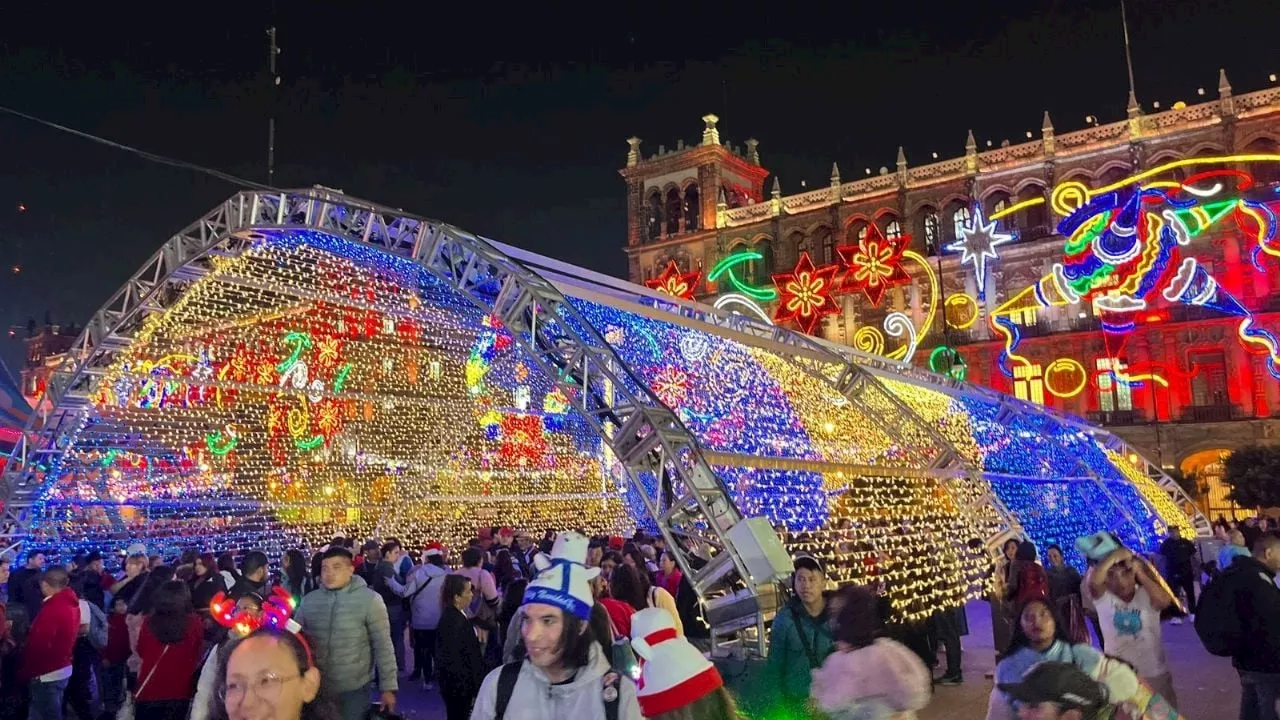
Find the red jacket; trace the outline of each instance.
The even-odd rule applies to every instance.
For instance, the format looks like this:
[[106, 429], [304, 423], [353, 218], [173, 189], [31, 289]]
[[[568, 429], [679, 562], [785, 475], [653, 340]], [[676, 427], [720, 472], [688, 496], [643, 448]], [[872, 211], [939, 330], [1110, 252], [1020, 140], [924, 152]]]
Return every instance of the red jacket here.
[[[193, 698], [195, 690], [194, 678], [198, 677], [203, 656], [203, 624], [196, 613], [191, 613], [188, 618], [184, 636], [179, 642], [166, 646], [151, 632], [149, 619], [143, 622], [137, 642], [137, 653], [142, 661], [138, 676], [138, 682], [141, 689], [135, 696], [135, 701], [184, 700]], [[140, 685], [149, 677], [144, 688]]]
[[130, 645], [129, 633], [126, 621], [126, 615], [113, 612], [108, 618], [108, 642], [101, 655], [105, 661], [113, 665], [123, 665], [132, 653]]
[[24, 651], [20, 677], [23, 682], [72, 665], [72, 651], [76, 641], [80, 625], [80, 612], [78, 596], [71, 588], [64, 588], [44, 601], [30, 628], [26, 647]]

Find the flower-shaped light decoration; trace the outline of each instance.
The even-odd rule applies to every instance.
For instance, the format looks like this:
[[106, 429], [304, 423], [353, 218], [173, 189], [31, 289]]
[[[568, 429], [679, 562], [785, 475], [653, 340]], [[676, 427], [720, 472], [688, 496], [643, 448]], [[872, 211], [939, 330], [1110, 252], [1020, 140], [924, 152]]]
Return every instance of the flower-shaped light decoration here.
[[866, 235], [858, 240], [857, 245], [837, 247], [837, 252], [847, 267], [847, 271], [841, 281], [840, 290], [850, 292], [863, 292], [875, 307], [879, 307], [883, 294], [888, 288], [910, 283], [911, 277], [902, 266], [902, 254], [909, 244], [910, 234], [893, 239], [885, 238], [877, 226], [868, 224]]
[[683, 273], [672, 259], [660, 275], [650, 280], [645, 281], [645, 286], [660, 293], [687, 300], [693, 300], [695, 291], [701, 279], [702, 271], [698, 269], [688, 273]]
[[653, 388], [655, 393], [663, 403], [669, 407], [674, 408], [681, 404], [690, 389], [690, 379], [684, 371], [674, 366], [665, 366], [653, 380]]
[[778, 325], [792, 320], [806, 333], [812, 334], [813, 327], [820, 317], [838, 312], [839, 306], [832, 293], [836, 286], [835, 276], [839, 268], [833, 264], [816, 269], [808, 253], [804, 251], [792, 272], [771, 275], [779, 294], [779, 301], [774, 320]]

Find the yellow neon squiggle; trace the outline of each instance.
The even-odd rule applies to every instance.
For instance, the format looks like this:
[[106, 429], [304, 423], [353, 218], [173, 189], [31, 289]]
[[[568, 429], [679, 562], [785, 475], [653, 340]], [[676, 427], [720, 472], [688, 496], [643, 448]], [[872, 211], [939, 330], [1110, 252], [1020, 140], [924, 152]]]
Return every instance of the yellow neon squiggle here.
[[[1060, 398], [1070, 398], [1079, 395], [1087, 385], [1088, 378], [1083, 365], [1073, 358], [1061, 357], [1052, 361], [1044, 370], [1044, 387], [1050, 394]], [[1049, 381], [1050, 376], [1068, 371], [1077, 375], [1078, 383], [1066, 390], [1058, 391]]]
[[878, 328], [870, 326], [864, 326], [858, 328], [855, 332], [853, 338], [853, 346], [859, 351], [875, 355], [882, 355], [884, 348], [884, 337]]
[[[1100, 188], [1090, 189], [1082, 183], [1073, 180], [1062, 183], [1054, 188], [1050, 202], [1051, 209], [1060, 216], [1065, 217], [1089, 201], [1092, 197], [1129, 186], [1143, 180], [1177, 168], [1194, 165], [1199, 165], [1262, 162], [1280, 162], [1280, 154], [1241, 154], [1228, 156], [1188, 158], [1169, 162], [1146, 171], [1132, 175]], [[1158, 181], [1146, 187], [1176, 187], [1182, 184], [1168, 181]], [[1073, 205], [1066, 204], [1067, 201], [1076, 201]], [[1025, 202], [1038, 204], [1033, 200]], [[1007, 214], [1008, 209], [1000, 214]]]
[[1025, 366], [1030, 366], [1032, 363], [1026, 358], [1013, 352], [1013, 345], [1014, 337], [1012, 331], [1007, 327], [1000, 323], [992, 322], [991, 325], [1005, 337], [1005, 344], [1004, 348], [1006, 357], [1010, 360], [1018, 362]]
[[1242, 319], [1237, 329], [1238, 336], [1244, 342], [1262, 346], [1268, 353], [1273, 362], [1280, 363], [1280, 351], [1268, 336], [1256, 336], [1247, 334], [1247, 330], [1253, 323], [1253, 319], [1250, 315]]
[[[925, 258], [915, 251], [907, 250], [902, 253], [902, 257], [913, 261], [919, 265], [925, 272], [928, 278], [931, 293], [926, 316], [921, 326], [921, 330], [917, 333], [919, 337], [923, 337], [931, 327], [936, 316], [937, 303], [940, 292], [939, 282], [936, 273]], [[892, 351], [886, 355], [889, 359], [898, 360], [903, 360], [909, 347], [905, 345]], [[883, 350], [884, 335], [880, 335], [881, 349]], [[855, 332], [855, 342], [857, 337]]]
[[988, 217], [988, 220], [996, 220], [1009, 215], [1025, 208], [1039, 205], [1044, 203], [1044, 199], [1042, 198], [1034, 198], [1019, 202], [1000, 211], [993, 213]]
[[965, 322], [957, 323], [952, 323], [944, 316], [944, 320], [953, 327], [960, 330], [966, 330], [973, 326], [978, 320], [979, 312], [976, 299], [966, 293], [961, 293], [949, 296], [944, 304], [944, 309], [948, 309], [961, 306], [972, 307], [972, 312], [970, 317]]

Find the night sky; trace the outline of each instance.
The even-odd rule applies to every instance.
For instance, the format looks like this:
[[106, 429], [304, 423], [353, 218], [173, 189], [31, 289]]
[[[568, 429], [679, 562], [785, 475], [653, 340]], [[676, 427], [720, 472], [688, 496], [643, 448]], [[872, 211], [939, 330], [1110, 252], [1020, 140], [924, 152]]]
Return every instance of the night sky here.
[[[1038, 134], [1043, 110], [1049, 110], [1059, 133], [1082, 128], [1089, 113], [1107, 122], [1123, 118], [1127, 89], [1118, 1], [864, 2], [827, 9], [819, 4], [717, 4], [714, 16], [685, 8], [663, 16], [659, 4], [630, 4], [608, 11], [510, 13], [491, 3], [460, 3], [436, 13], [408, 13], [397, 3], [359, 2], [170, 4], [142, 19], [51, 3], [51, 10], [6, 10], [0, 26], [0, 104], [148, 151], [265, 182], [266, 129], [273, 96], [268, 79], [266, 26], [277, 25], [283, 81], [278, 94], [277, 187], [324, 184], [363, 198], [442, 219], [487, 236], [612, 274], [624, 271], [625, 188], [616, 171], [625, 162], [627, 136], [641, 136], [645, 154], [701, 138], [701, 114], [719, 114], [722, 140], [759, 139], [763, 164], [780, 177], [784, 194], [826, 185], [833, 160], [847, 181], [893, 163], [900, 144], [912, 165], [962, 154], [966, 130], [972, 127], [981, 145]], [[168, 167], [0, 113], [0, 328], [50, 314], [56, 322], [82, 322], [170, 236], [237, 190], [232, 184], [184, 169]], [[1280, 5], [1273, 0], [1129, 1], [1128, 8], [1139, 99], [1148, 111], [1153, 103], [1196, 102], [1198, 86], [1216, 98], [1217, 69], [1224, 66], [1237, 94], [1263, 88], [1280, 68]], [[3, 340], [0, 353], [16, 372], [21, 343]]]

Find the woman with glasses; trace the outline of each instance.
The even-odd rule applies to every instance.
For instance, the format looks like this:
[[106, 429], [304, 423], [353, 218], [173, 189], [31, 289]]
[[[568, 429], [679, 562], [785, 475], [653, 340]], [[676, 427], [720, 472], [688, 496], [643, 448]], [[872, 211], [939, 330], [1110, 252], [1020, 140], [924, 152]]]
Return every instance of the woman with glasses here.
[[301, 637], [289, 632], [263, 628], [236, 642], [227, 656], [218, 677], [218, 688], [209, 715], [216, 720], [337, 720], [337, 707], [320, 695], [321, 679], [319, 671], [314, 665], [310, 651]]

